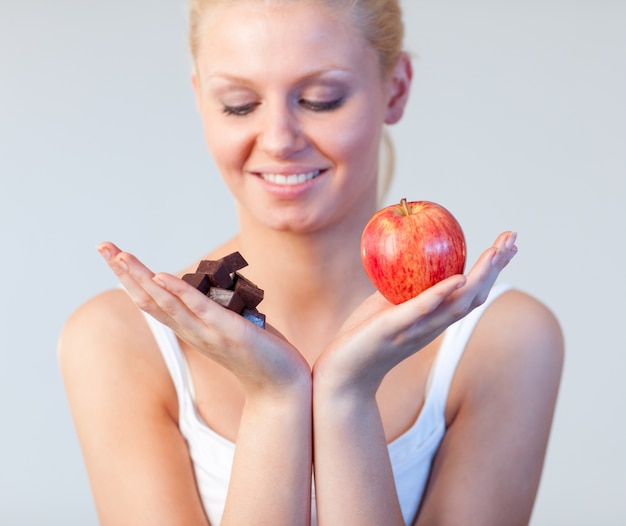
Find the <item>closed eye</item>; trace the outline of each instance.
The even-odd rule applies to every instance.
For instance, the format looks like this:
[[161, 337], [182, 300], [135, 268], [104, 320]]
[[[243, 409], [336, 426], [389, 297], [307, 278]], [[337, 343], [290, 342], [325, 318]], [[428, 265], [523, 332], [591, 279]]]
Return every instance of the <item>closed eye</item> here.
[[258, 103], [249, 103], [244, 105], [234, 106], [230, 106], [224, 105], [222, 110], [224, 114], [229, 115], [240, 116], [244, 116], [252, 112], [258, 105]]
[[334, 110], [338, 108], [343, 104], [345, 99], [341, 97], [330, 101], [314, 101], [303, 99], [302, 98], [299, 102], [302, 106], [312, 111], [317, 112], [321, 112], [330, 111]]

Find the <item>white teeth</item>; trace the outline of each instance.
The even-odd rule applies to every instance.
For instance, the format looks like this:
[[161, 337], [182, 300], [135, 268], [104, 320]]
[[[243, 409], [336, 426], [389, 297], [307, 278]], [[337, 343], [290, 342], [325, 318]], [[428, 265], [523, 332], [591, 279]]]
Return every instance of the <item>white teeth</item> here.
[[303, 183], [312, 179], [319, 175], [321, 171], [317, 170], [310, 172], [306, 173], [285, 175], [272, 173], [264, 173], [260, 175], [264, 180], [270, 182], [274, 184], [285, 185], [294, 185]]

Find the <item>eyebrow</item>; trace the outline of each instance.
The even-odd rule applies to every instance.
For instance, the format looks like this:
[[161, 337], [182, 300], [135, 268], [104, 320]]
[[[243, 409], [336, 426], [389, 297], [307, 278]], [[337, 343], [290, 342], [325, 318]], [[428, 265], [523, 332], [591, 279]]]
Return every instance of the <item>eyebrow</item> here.
[[[345, 76], [350, 74], [350, 70], [338, 67], [336, 68], [327, 68], [314, 71], [311, 72], [298, 79], [297, 84], [305, 84], [311, 80], [330, 75], [334, 75]], [[209, 81], [213, 79], [219, 79], [246, 86], [253, 86], [254, 83], [248, 78], [235, 75], [225, 72], [221, 72], [218, 70], [209, 74], [204, 80]]]

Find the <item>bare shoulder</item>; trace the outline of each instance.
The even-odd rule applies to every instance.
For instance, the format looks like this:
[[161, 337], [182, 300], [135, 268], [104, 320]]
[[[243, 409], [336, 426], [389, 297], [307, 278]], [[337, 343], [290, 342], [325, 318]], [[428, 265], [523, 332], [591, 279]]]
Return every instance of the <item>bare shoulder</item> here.
[[207, 524], [197, 490], [186, 444], [178, 428], [177, 396], [166, 365], [143, 315], [123, 290], [112, 290], [100, 294], [79, 307], [69, 318], [62, 330], [58, 350], [60, 366], [69, 404], [86, 465], [101, 524]]
[[434, 462], [430, 480], [417, 524], [462, 524], [470, 515], [476, 524], [489, 525], [511, 524], [516, 525], [528, 524], [540, 479], [560, 382], [563, 359], [563, 339], [557, 318], [543, 303], [519, 290], [510, 290], [501, 295], [485, 308], [463, 354], [452, 383], [446, 408], [447, 431]]
[[560, 373], [564, 352], [563, 335], [557, 318], [553, 312], [539, 300], [522, 291], [513, 289], [504, 293], [487, 307], [476, 328], [473, 339], [476, 347], [485, 349], [492, 354], [502, 354], [502, 359], [520, 365], [524, 363], [529, 367], [547, 368], [554, 373]]
[[556, 395], [560, 381], [564, 357], [564, 345], [562, 331], [557, 317], [545, 304], [523, 291], [511, 289], [495, 299], [484, 311], [471, 337], [461, 362], [455, 383], [457, 388], [451, 394], [457, 396], [457, 409], [464, 397], [476, 398], [481, 404], [485, 398], [507, 393], [518, 398], [528, 395], [552, 400]]
[[59, 342], [59, 350], [61, 359], [70, 358], [77, 344], [91, 338], [92, 343], [101, 342], [103, 335], [105, 342], [117, 337], [124, 338], [132, 335], [139, 327], [139, 319], [140, 313], [128, 296], [122, 289], [113, 289], [101, 293], [87, 301], [76, 309], [67, 320], [62, 330]]
[[513, 289], [504, 293], [493, 301], [485, 310], [476, 328], [472, 339], [474, 344], [478, 347], [489, 349], [498, 349], [511, 359], [519, 359], [526, 360], [531, 359], [540, 360], [546, 365], [551, 362], [555, 361], [557, 366], [562, 360], [563, 348], [563, 339], [560, 325], [556, 316], [549, 308], [537, 299], [520, 290]]
[[[109, 398], [117, 392], [111, 387], [115, 385], [120, 396], [137, 396], [142, 393], [163, 396], [162, 400], [170, 399], [167, 381], [168, 373], [149, 328], [141, 312], [123, 289], [113, 289], [97, 295], [76, 309], [67, 320], [61, 332], [58, 344], [58, 360], [71, 405], [78, 405], [76, 398], [83, 398], [89, 393], [95, 395], [101, 389], [106, 391]], [[80, 397], [73, 394], [80, 391]]]

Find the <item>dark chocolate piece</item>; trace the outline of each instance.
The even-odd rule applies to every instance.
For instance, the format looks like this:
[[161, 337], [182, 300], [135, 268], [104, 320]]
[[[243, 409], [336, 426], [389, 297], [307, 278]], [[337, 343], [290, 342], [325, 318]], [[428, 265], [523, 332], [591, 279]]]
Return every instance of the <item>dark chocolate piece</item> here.
[[199, 265], [196, 272], [206, 274], [211, 284], [211, 286], [226, 289], [232, 288], [233, 283], [228, 266], [221, 260], [213, 261], [215, 260], [202, 260]]
[[246, 319], [250, 321], [259, 327], [265, 329], [266, 316], [255, 309], [244, 308], [241, 314]]
[[211, 284], [208, 276], [202, 273], [198, 273], [194, 273], [186, 274], [182, 276], [182, 280], [186, 282], [190, 285], [197, 289], [204, 294], [207, 294], [210, 288]]
[[223, 306], [237, 313], [241, 313], [245, 306], [245, 305], [241, 297], [234, 291], [211, 286], [207, 295], [211, 299]]
[[221, 259], [226, 265], [228, 269], [229, 273], [233, 273], [249, 265], [248, 263], [238, 251], [225, 256]]
[[240, 295], [244, 302], [246, 307], [253, 310], [264, 298], [264, 291], [258, 287], [251, 281], [235, 272], [235, 280], [234, 290]]
[[266, 316], [258, 311], [256, 307], [264, 299], [264, 291], [249, 280], [236, 272], [247, 266], [247, 262], [239, 252], [234, 252], [218, 260], [201, 260], [195, 273], [185, 274], [182, 279], [221, 305], [239, 314], [259, 327], [264, 329], [266, 324]]

